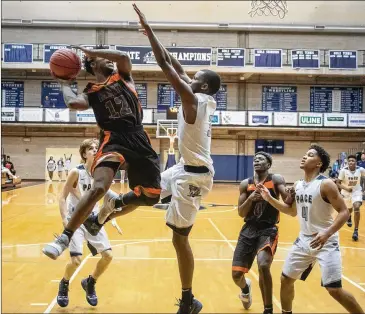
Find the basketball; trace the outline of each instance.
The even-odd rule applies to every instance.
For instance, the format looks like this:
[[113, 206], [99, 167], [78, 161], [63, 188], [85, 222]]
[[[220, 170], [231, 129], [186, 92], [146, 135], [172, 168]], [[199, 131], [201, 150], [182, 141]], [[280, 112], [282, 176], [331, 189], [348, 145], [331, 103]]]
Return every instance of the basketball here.
[[59, 49], [53, 53], [50, 59], [50, 69], [54, 76], [58, 78], [64, 79], [68, 80], [76, 77], [79, 73], [81, 69], [81, 61], [78, 55], [73, 51], [69, 49]]

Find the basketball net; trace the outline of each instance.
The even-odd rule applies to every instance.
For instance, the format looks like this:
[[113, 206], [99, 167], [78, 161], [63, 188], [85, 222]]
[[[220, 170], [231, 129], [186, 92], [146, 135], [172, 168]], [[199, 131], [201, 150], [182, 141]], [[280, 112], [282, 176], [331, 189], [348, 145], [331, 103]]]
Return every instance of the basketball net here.
[[167, 128], [167, 134], [169, 138], [170, 142], [170, 144], [168, 154], [175, 154], [174, 145], [175, 138], [177, 137], [177, 129], [175, 128]]
[[257, 16], [255, 15], [261, 16], [265, 15], [266, 16], [272, 15], [273, 16], [279, 16], [280, 19], [283, 19], [288, 12], [286, 1], [267, 0], [267, 1], [258, 0], [256, 1], [251, 1], [251, 10], [248, 14], [252, 17]]

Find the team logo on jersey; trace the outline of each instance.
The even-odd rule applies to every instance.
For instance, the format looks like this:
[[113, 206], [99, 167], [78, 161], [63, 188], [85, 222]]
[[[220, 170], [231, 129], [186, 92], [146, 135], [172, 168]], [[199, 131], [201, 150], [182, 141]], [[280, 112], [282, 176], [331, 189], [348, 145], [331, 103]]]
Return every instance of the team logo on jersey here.
[[189, 185], [189, 192], [188, 196], [193, 198], [196, 197], [201, 196], [201, 190], [200, 188], [193, 185]]

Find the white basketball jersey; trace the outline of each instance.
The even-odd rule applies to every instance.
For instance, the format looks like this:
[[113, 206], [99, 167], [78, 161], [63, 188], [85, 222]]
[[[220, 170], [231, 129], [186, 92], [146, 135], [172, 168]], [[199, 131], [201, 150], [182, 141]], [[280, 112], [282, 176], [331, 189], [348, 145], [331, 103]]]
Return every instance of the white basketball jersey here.
[[[338, 179], [342, 181], [342, 184], [348, 187], [352, 187], [352, 192], [362, 191], [360, 183], [362, 174], [364, 170], [363, 169], [363, 168], [357, 166], [355, 170], [351, 171], [348, 167], [342, 168], [339, 174]], [[346, 191], [341, 191], [342, 195], [346, 192], [349, 193]]]
[[[298, 181], [295, 188], [297, 213], [300, 223], [300, 232], [305, 235], [310, 236], [319, 232], [323, 232], [331, 226], [334, 220], [332, 215], [334, 211], [332, 205], [323, 200], [321, 193], [321, 184], [327, 177], [320, 175], [310, 182], [306, 182], [303, 180]], [[330, 237], [332, 238], [338, 238], [338, 233], [336, 233]]]
[[65, 162], [66, 168], [69, 169], [70, 169], [71, 161], [70, 159], [66, 159]]
[[202, 93], [197, 93], [196, 96], [198, 100], [197, 113], [195, 124], [189, 124], [185, 122], [183, 109], [181, 105], [178, 114], [178, 146], [181, 156], [180, 163], [193, 166], [206, 166], [212, 173], [214, 176], [214, 171], [213, 162], [211, 158], [211, 129], [212, 125], [211, 121], [216, 108], [216, 102], [213, 97]]
[[50, 171], [55, 171], [56, 169], [56, 162], [53, 160], [49, 160], [47, 164], [47, 170]]
[[[82, 163], [75, 168], [77, 169], [79, 174], [76, 188], [81, 196], [83, 196], [89, 189], [90, 191], [93, 181], [93, 179], [90, 174]], [[68, 196], [67, 199], [67, 206], [69, 215], [71, 215], [79, 201], [79, 199], [75, 194], [71, 192]], [[94, 207], [93, 211], [97, 211], [99, 210], [98, 206], [98, 202]]]

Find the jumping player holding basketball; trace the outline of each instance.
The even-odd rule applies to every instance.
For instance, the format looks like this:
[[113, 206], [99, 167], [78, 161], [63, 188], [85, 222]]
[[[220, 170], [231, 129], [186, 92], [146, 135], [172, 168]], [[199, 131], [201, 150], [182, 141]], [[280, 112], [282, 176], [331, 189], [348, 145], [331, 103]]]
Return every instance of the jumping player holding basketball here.
[[[44, 254], [55, 260], [68, 246], [73, 234], [91, 213], [96, 203], [106, 194], [119, 167], [124, 169], [128, 167], [129, 185], [132, 191], [114, 198], [104, 197], [104, 204], [114, 209], [123, 207], [123, 214], [130, 212], [142, 205], [151, 206], [158, 203], [160, 194], [160, 169], [158, 156], [152, 148], [150, 140], [142, 125], [142, 109], [136, 92], [131, 74], [132, 66], [131, 61], [127, 54], [119, 51], [106, 49], [97, 49], [91, 50], [78, 46], [74, 47], [81, 50], [85, 53], [84, 65], [87, 72], [95, 76], [96, 81], [88, 84], [83, 93], [77, 95], [72, 90], [69, 81], [60, 80], [65, 102], [69, 108], [80, 110], [93, 109], [98, 126], [101, 128], [100, 145], [91, 169], [94, 181], [90, 190], [83, 195], [72, 216], [61, 235], [43, 249]], [[96, 221], [99, 231], [104, 221]], [[87, 230], [92, 234], [97, 234], [92, 230]], [[116, 72], [114, 68], [114, 62], [116, 66]]]
[[352, 237], [353, 241], [358, 241], [358, 231], [360, 219], [360, 208], [362, 204], [363, 194], [363, 187], [362, 182], [365, 178], [365, 170], [357, 165], [357, 160], [355, 155], [349, 155], [347, 159], [348, 159], [348, 165], [340, 170], [337, 183], [338, 187], [341, 189], [341, 193], [350, 212], [350, 217], [348, 221], [348, 225], [352, 227], [351, 216], [353, 210], [354, 212], [354, 231]]
[[239, 216], [245, 219], [245, 223], [240, 232], [236, 248], [234, 254], [232, 268], [232, 277], [237, 286], [241, 288], [241, 292], [239, 297], [245, 309], [249, 309], [252, 303], [251, 286], [251, 281], [245, 275], [250, 269], [256, 256], [259, 272], [259, 284], [264, 304], [264, 314], [273, 314], [272, 289], [272, 279], [270, 269], [276, 251], [278, 239], [278, 229], [276, 225], [279, 221], [279, 211], [262, 198], [256, 186], [259, 183], [267, 187], [273, 198], [278, 199], [280, 195], [285, 201], [288, 195], [285, 189], [285, 181], [282, 175], [269, 173], [272, 163], [272, 158], [270, 154], [263, 152], [259, 152], [255, 154], [253, 164], [255, 175], [251, 178], [243, 180], [240, 185], [240, 193], [238, 205], [238, 212]]
[[173, 196], [166, 214], [166, 223], [173, 231], [172, 241], [176, 251], [182, 287], [182, 297], [179, 303], [179, 313], [199, 313], [203, 305], [192, 295], [192, 284], [194, 268], [194, 257], [189, 242], [188, 236], [193, 226], [202, 198], [212, 189], [214, 172], [213, 163], [210, 155], [211, 141], [211, 118], [216, 108], [216, 103], [212, 95], [218, 92], [221, 82], [220, 76], [215, 72], [208, 70], [204, 70], [197, 72], [192, 80], [188, 76], [182, 68], [179, 62], [171, 56], [159, 41], [148, 23], [144, 15], [134, 3], [134, 8], [139, 17], [141, 25], [144, 29], [149, 40], [157, 63], [164, 73], [167, 79], [181, 98], [182, 104], [178, 113], [178, 142], [181, 158], [178, 164], [163, 172], [161, 184], [162, 190], [162, 197]]
[[[341, 252], [339, 246], [339, 238], [338, 231], [346, 222], [349, 216], [349, 211], [334, 182], [321, 174], [330, 166], [330, 155], [321, 147], [313, 144], [302, 159], [300, 166], [304, 171], [304, 179], [296, 182], [291, 196], [293, 205], [284, 204], [272, 197], [269, 190], [262, 184], [257, 185], [262, 197], [273, 206], [284, 213], [293, 216], [298, 216], [300, 224], [300, 233], [289, 253], [284, 264], [281, 279], [281, 302], [283, 313], [292, 313], [292, 305], [294, 297], [294, 284], [297, 279], [305, 280], [311, 271], [316, 261], [320, 264], [322, 279], [322, 284], [333, 298], [338, 302], [350, 313], [364, 313], [362, 309], [353, 296], [342, 288], [342, 273]], [[334, 209], [339, 213], [335, 219], [332, 215]]]

